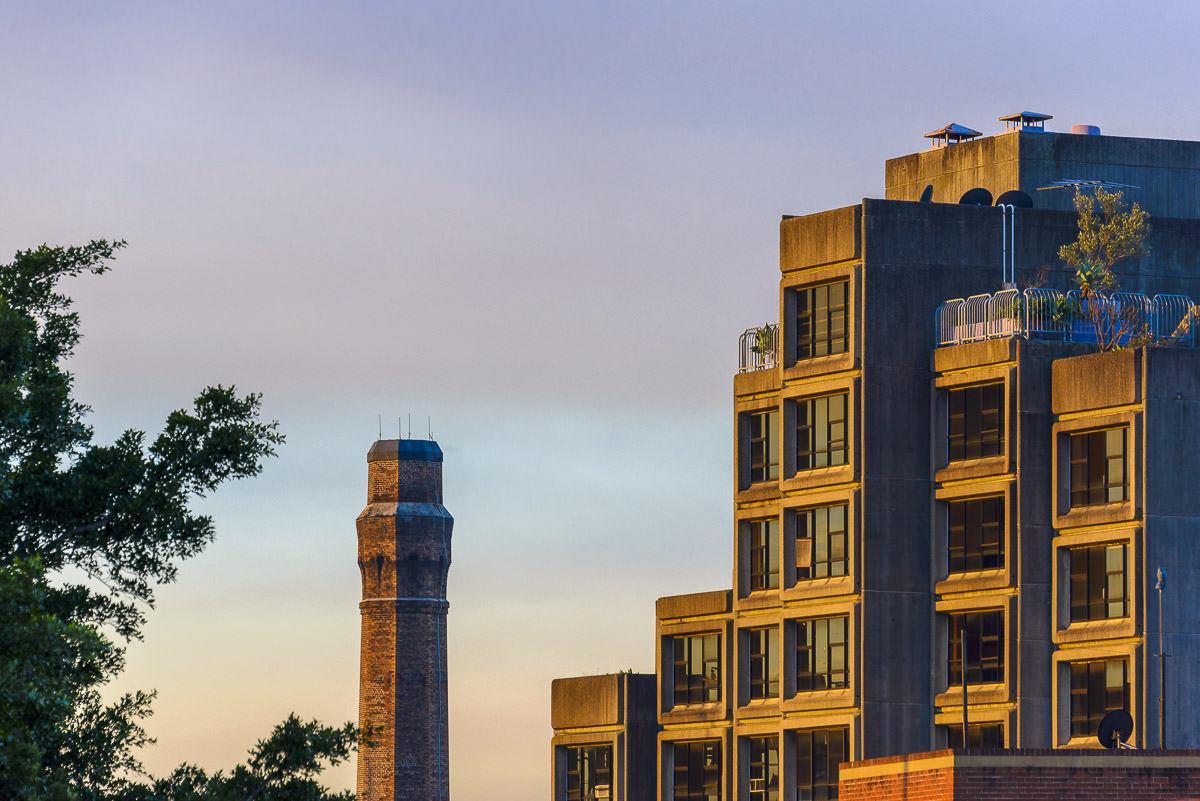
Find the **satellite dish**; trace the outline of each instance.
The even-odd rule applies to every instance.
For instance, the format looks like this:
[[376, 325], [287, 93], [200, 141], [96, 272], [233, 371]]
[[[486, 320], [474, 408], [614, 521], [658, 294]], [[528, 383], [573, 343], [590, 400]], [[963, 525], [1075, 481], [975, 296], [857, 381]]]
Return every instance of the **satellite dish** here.
[[1033, 208], [1033, 200], [1028, 194], [1018, 190], [1010, 190], [1001, 194], [995, 201], [995, 205], [999, 206], [1006, 205], [1011, 205], [1018, 208]]
[[992, 194], [986, 189], [981, 187], [977, 187], [967, 191], [959, 200], [959, 204], [966, 205], [974, 205], [991, 206], [993, 201]]
[[1097, 735], [1099, 742], [1106, 748], [1110, 749], [1126, 747], [1126, 743], [1133, 731], [1133, 720], [1127, 711], [1119, 709], [1108, 712], [1100, 722]]

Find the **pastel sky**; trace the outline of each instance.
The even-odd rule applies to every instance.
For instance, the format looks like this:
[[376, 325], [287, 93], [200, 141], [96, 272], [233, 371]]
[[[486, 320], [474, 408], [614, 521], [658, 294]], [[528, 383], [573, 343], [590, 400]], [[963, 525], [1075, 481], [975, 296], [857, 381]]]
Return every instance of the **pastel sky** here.
[[[146, 766], [162, 774], [181, 761], [228, 768], [290, 711], [336, 723], [356, 718], [359, 588], [354, 520], [365, 503], [366, 451], [379, 432], [433, 433], [445, 451], [445, 504], [456, 518], [450, 583], [451, 781], [455, 798], [523, 801], [548, 795], [550, 679], [629, 668], [652, 671], [654, 598], [731, 586], [732, 387], [738, 333], [777, 315], [778, 216], [813, 212], [883, 195], [883, 160], [926, 147], [921, 135], [953, 121], [993, 134], [997, 116], [1026, 108], [1053, 114], [1052, 131], [1087, 122], [1118, 135], [1200, 139], [1196, 52], [1200, 13], [1193, 4], [1109, 2], [531, 2], [5, 2], [0, 17], [0, 251], [113, 236], [130, 241], [111, 274], [70, 282], [86, 332], [73, 367], [101, 442], [132, 426], [152, 431], [207, 383], [261, 392], [289, 439], [260, 478], [225, 488], [199, 505], [217, 519], [218, 540], [165, 588], [119, 688], [158, 688]], [[353, 787], [353, 765], [329, 774], [336, 787]]]

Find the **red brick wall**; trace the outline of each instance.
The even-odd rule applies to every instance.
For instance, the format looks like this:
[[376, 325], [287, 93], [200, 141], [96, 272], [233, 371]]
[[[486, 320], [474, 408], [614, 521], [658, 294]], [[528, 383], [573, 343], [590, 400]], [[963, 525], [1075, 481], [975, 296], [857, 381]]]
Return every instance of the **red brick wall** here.
[[359, 564], [363, 587], [360, 671], [359, 727], [377, 729], [372, 745], [359, 749], [357, 788], [359, 801], [443, 801], [449, 797], [446, 628], [448, 603], [444, 600], [452, 520], [441, 506], [441, 462], [376, 459], [368, 463], [368, 507], [357, 521]]
[[840, 801], [1045, 801], [1176, 801], [1200, 799], [1200, 751], [1080, 751], [1030, 750], [1006, 751], [941, 751], [844, 764], [839, 789]]

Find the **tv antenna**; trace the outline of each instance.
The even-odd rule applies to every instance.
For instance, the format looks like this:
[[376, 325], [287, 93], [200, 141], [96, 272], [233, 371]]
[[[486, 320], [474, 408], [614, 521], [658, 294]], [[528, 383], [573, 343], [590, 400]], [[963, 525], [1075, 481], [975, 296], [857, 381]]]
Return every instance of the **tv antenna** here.
[[1097, 737], [1102, 746], [1108, 749], [1127, 749], [1136, 750], [1135, 746], [1128, 744], [1127, 740], [1131, 736], [1133, 728], [1133, 720], [1129, 713], [1121, 708], [1107, 713], [1101, 721], [1098, 728]]
[[1037, 191], [1069, 188], [1079, 190], [1102, 188], [1107, 189], [1139, 189], [1143, 187], [1110, 181], [1093, 179], [1075, 179], [1069, 178], [1055, 180], [1044, 186], [1038, 187]]

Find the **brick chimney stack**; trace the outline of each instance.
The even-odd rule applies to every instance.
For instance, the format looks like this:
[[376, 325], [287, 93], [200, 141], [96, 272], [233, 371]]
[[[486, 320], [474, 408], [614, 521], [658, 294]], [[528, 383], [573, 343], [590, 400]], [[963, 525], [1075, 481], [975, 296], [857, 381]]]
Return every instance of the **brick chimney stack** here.
[[445, 801], [449, 798], [446, 627], [448, 604], [446, 593], [453, 519], [442, 505], [442, 451], [434, 440], [379, 440], [368, 451], [368, 503], [357, 519], [358, 562], [362, 579], [359, 726], [377, 729], [370, 746], [360, 746], [357, 771], [357, 798], [361, 801]]

